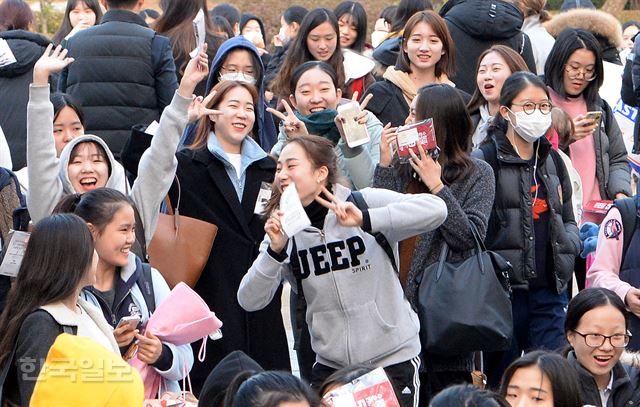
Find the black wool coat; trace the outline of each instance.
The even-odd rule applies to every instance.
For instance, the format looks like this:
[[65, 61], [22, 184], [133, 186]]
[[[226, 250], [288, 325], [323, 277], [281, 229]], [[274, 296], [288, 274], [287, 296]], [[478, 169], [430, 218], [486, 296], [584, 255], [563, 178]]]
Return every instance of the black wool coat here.
[[[209, 373], [226, 355], [235, 350], [241, 350], [257, 362], [266, 370], [291, 370], [287, 342], [281, 314], [281, 288], [276, 294], [272, 302], [265, 309], [255, 312], [245, 312], [237, 302], [237, 293], [241, 280], [257, 256], [259, 247], [264, 235], [264, 222], [261, 216], [254, 214], [255, 204], [262, 182], [273, 183], [276, 165], [271, 158], [267, 157], [250, 165], [246, 171], [242, 202], [238, 201], [238, 196], [222, 162], [205, 148], [198, 150], [182, 150], [177, 153], [178, 164], [177, 175], [181, 187], [180, 214], [216, 224], [218, 231], [210, 256], [195, 289], [224, 324], [222, 328], [223, 338], [207, 344], [205, 363], [195, 362], [190, 375], [194, 391], [198, 395]], [[177, 205], [178, 192], [175, 181], [169, 193], [173, 208]], [[192, 345], [196, 357], [201, 345], [199, 341]]]

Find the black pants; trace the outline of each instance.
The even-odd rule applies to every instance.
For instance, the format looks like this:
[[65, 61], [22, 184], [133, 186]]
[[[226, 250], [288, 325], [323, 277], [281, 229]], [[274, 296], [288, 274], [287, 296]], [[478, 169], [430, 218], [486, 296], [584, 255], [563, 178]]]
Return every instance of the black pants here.
[[[420, 358], [419, 356], [407, 361], [385, 367], [383, 367], [392, 384], [397, 398], [402, 407], [418, 407], [420, 387], [419, 371], [420, 365]], [[312, 368], [311, 385], [314, 390], [318, 391], [327, 377], [334, 373], [338, 369], [335, 369], [319, 363], [315, 363]]]

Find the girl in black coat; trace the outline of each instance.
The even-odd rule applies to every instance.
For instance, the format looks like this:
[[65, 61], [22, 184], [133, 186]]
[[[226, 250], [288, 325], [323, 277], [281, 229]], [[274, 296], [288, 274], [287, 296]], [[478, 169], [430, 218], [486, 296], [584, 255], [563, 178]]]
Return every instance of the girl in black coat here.
[[[214, 87], [206, 105], [213, 110], [198, 123], [193, 143], [177, 154], [178, 163], [177, 174], [181, 191], [179, 206], [181, 214], [218, 225], [218, 233], [207, 263], [194, 289], [224, 322], [223, 338], [209, 348], [204, 363], [195, 365], [190, 374], [195, 394], [198, 394], [208, 374], [221, 359], [234, 350], [242, 350], [267, 370], [290, 370], [289, 356], [285, 332], [280, 311], [280, 291], [276, 294], [273, 302], [263, 310], [256, 312], [245, 312], [237, 302], [236, 295], [242, 278], [258, 254], [258, 247], [265, 234], [258, 193], [270, 192], [276, 165], [252, 138], [256, 130], [255, 109], [259, 100], [256, 88], [244, 82], [222, 81]], [[169, 194], [174, 208], [178, 205], [178, 189], [175, 183]], [[198, 342], [193, 345], [196, 353], [200, 346]]]
[[[409, 114], [409, 108], [420, 87], [433, 83], [443, 83], [455, 86], [447, 77], [454, 72], [454, 58], [453, 53], [454, 45], [444, 20], [439, 15], [432, 11], [423, 11], [413, 15], [406, 23], [402, 40], [402, 48], [395, 66], [388, 67], [383, 76], [384, 80], [373, 84], [365, 91], [362, 100], [369, 94], [373, 94], [373, 98], [368, 105], [370, 111], [376, 115], [383, 124], [391, 123], [393, 128], [402, 125]], [[464, 100], [469, 99], [468, 94]]]
[[571, 199], [572, 189], [567, 171], [558, 153], [551, 149], [551, 144], [544, 136], [551, 124], [551, 104], [548, 92], [542, 80], [530, 72], [517, 72], [507, 79], [502, 88], [499, 110], [488, 129], [488, 138], [478, 152], [493, 168], [496, 179], [495, 203], [492, 210], [486, 237], [487, 248], [498, 252], [511, 262], [510, 282], [513, 289], [512, 306], [514, 329], [511, 349], [501, 354], [488, 355], [485, 365], [490, 382], [497, 384], [503, 369], [525, 351], [536, 349], [554, 350], [566, 345], [563, 327], [565, 311], [568, 301], [566, 288], [573, 271], [574, 259], [580, 248], [577, 226], [574, 219]]

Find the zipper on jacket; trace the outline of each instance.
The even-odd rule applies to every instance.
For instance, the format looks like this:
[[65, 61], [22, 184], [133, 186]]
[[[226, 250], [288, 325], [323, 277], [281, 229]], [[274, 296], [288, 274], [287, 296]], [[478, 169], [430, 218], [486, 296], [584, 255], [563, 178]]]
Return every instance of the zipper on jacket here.
[[333, 281], [340, 308], [341, 311], [345, 320], [346, 330], [346, 347], [347, 365], [351, 365], [350, 344], [349, 332], [350, 332], [349, 324], [349, 320], [345, 311], [345, 309], [334, 273], [331, 271], [332, 281]]

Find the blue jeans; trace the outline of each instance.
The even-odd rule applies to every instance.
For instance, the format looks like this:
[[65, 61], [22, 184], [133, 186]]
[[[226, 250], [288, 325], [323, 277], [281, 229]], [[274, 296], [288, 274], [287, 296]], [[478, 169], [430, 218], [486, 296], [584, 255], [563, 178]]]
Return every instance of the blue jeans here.
[[509, 364], [521, 356], [522, 352], [544, 349], [549, 350], [558, 350], [568, 345], [564, 331], [564, 327], [568, 298], [566, 291], [560, 294], [549, 288], [538, 288], [527, 290], [513, 289], [512, 307], [514, 326], [514, 335], [510, 350], [502, 352], [484, 353], [485, 372], [488, 377], [490, 387], [497, 387], [503, 372]]

